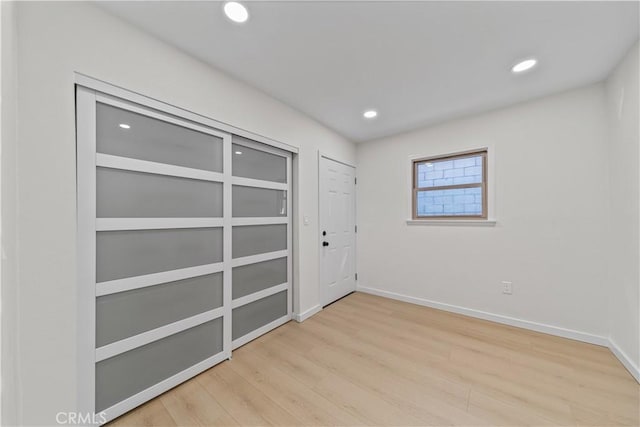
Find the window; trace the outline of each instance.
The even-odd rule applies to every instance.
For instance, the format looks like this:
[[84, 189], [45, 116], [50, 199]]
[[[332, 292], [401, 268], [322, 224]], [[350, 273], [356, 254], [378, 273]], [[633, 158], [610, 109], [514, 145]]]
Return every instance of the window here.
[[474, 218], [479, 219], [487, 219], [487, 149], [413, 160], [413, 194], [412, 213], [413, 219], [431, 219], [435, 218], [464, 219]]

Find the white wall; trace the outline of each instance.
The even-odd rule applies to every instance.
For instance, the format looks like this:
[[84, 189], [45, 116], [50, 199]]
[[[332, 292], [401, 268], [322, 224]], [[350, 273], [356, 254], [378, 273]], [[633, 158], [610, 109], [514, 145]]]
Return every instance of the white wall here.
[[301, 214], [310, 217], [310, 225], [303, 226], [299, 217], [299, 262], [300, 291], [296, 295], [296, 311], [302, 312], [318, 304], [317, 167], [317, 149], [348, 162], [355, 160], [355, 148], [351, 143], [294, 110], [149, 36], [90, 4], [82, 3], [18, 3], [19, 104], [18, 115], [18, 191], [19, 275], [20, 303], [18, 307], [20, 319], [19, 354], [21, 365], [18, 375], [22, 384], [21, 424], [55, 424], [55, 412], [74, 409], [76, 404], [75, 347], [76, 315], [75, 246], [75, 189], [74, 70], [206, 116], [300, 147], [298, 192]]
[[1, 364], [0, 375], [2, 380], [0, 425], [17, 425], [18, 409], [19, 383], [17, 373], [19, 360], [16, 353], [17, 343], [17, 303], [18, 299], [17, 276], [17, 247], [16, 174], [17, 96], [17, 43], [16, 10], [14, 2], [2, 1], [0, 5], [1, 53], [0, 126], [1, 174], [0, 178], [2, 199], [1, 206], [1, 229], [0, 233], [1, 243], [0, 256], [2, 285], [0, 299], [2, 304], [1, 309]]
[[[390, 296], [404, 295], [417, 302], [447, 304], [449, 309], [471, 309], [530, 322], [527, 326], [546, 330], [540, 324], [555, 327], [554, 332], [602, 343], [607, 335], [606, 275], [608, 200], [608, 176], [603, 84], [599, 84], [504, 109], [372, 142], [358, 144], [357, 149], [358, 183], [358, 258], [359, 286]], [[489, 145], [494, 160], [489, 170], [495, 181], [495, 227], [459, 226], [410, 226], [404, 221], [409, 218], [410, 157], [443, 154]], [[502, 295], [501, 280], [513, 281], [513, 295]]]
[[639, 220], [640, 176], [639, 172], [640, 140], [639, 81], [640, 77], [639, 62], [639, 45], [636, 44], [606, 82], [606, 105], [610, 127], [610, 132], [607, 146], [609, 154], [610, 170], [610, 199], [611, 215], [609, 223], [610, 227], [609, 264], [607, 286], [609, 293], [610, 339], [622, 354], [622, 358], [630, 362], [639, 381], [640, 353], [640, 251], [639, 245], [640, 231]]
[[[600, 336], [608, 334], [606, 316], [607, 240], [604, 227], [608, 214], [606, 131], [602, 84], [488, 114], [358, 146], [359, 281], [361, 285], [566, 328]], [[30, 3], [17, 4], [19, 96], [17, 129], [5, 131], [5, 108], [2, 119], [2, 238], [9, 262], [2, 264], [3, 286], [3, 384], [7, 385], [6, 305], [9, 297], [19, 318], [16, 356], [20, 363], [11, 368], [22, 399], [10, 407], [16, 418], [9, 418], [3, 392], [3, 418], [22, 424], [55, 424], [54, 413], [76, 408], [75, 316], [75, 148], [73, 74], [74, 70], [213, 118], [300, 147], [298, 193], [301, 207], [298, 222], [300, 245], [299, 270], [301, 290], [296, 296], [296, 311], [303, 312], [319, 303], [318, 289], [317, 182], [317, 150], [351, 163], [356, 157], [353, 145], [296, 111], [104, 13], [89, 3]], [[491, 144], [495, 149], [496, 209], [496, 228], [454, 227], [408, 227], [408, 156], [447, 152]], [[500, 294], [500, 280], [514, 281], [514, 295], [504, 296]], [[5, 144], [5, 132], [18, 136], [18, 145]], [[5, 64], [3, 60], [2, 98], [13, 89], [5, 86]], [[310, 226], [302, 226], [302, 214], [311, 218]], [[6, 267], [13, 264], [18, 256], [17, 270]], [[15, 154], [17, 162], [4, 163]], [[3, 13], [3, 48], [6, 24]]]

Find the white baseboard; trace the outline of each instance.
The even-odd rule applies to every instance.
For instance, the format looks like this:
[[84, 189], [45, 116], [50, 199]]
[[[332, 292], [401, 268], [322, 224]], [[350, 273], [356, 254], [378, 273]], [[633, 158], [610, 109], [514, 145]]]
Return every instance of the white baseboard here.
[[293, 319], [299, 323], [304, 321], [322, 310], [322, 306], [321, 305], [317, 305], [301, 313], [294, 313], [293, 315]]
[[580, 341], [607, 347], [610, 345], [608, 338], [583, 332], [530, 321], [491, 313], [463, 307], [410, 296], [368, 287], [358, 286], [357, 291], [410, 303], [429, 307], [490, 321], [531, 330]]
[[609, 341], [608, 346], [611, 351], [616, 357], [631, 374], [639, 384], [640, 382], [640, 367], [634, 363], [622, 349], [610, 338]]

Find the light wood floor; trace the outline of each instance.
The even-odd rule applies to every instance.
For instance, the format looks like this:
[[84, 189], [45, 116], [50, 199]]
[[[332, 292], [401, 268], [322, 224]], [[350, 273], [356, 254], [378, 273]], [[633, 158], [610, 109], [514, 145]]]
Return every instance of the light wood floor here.
[[639, 404], [640, 386], [606, 348], [359, 293], [344, 298], [302, 324], [291, 322], [235, 351], [232, 360], [224, 362], [114, 421], [111, 425], [394, 425], [593, 425], [639, 425]]

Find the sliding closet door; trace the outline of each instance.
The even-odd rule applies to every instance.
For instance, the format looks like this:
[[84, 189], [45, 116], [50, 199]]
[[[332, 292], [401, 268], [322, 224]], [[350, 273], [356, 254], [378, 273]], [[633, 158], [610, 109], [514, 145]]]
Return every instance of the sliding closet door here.
[[232, 151], [232, 225], [232, 308], [232, 329], [233, 349], [238, 347], [291, 319], [291, 195], [291, 159], [289, 153], [234, 135]]
[[103, 412], [107, 422], [229, 357], [234, 349], [291, 319], [291, 153], [167, 113], [80, 87], [77, 91], [78, 215], [79, 338], [81, 343], [79, 353], [81, 406], [88, 411]]
[[93, 327], [94, 357], [93, 379], [94, 383], [93, 407], [96, 413], [105, 412], [108, 421], [205, 369], [229, 357], [231, 349], [230, 266], [231, 246], [225, 242], [224, 217], [230, 216], [231, 206], [224, 194], [230, 190], [231, 135], [136, 105], [80, 88], [77, 93], [78, 112], [79, 234], [79, 249], [87, 254], [80, 254], [82, 286], [91, 287], [94, 303], [89, 321]]

